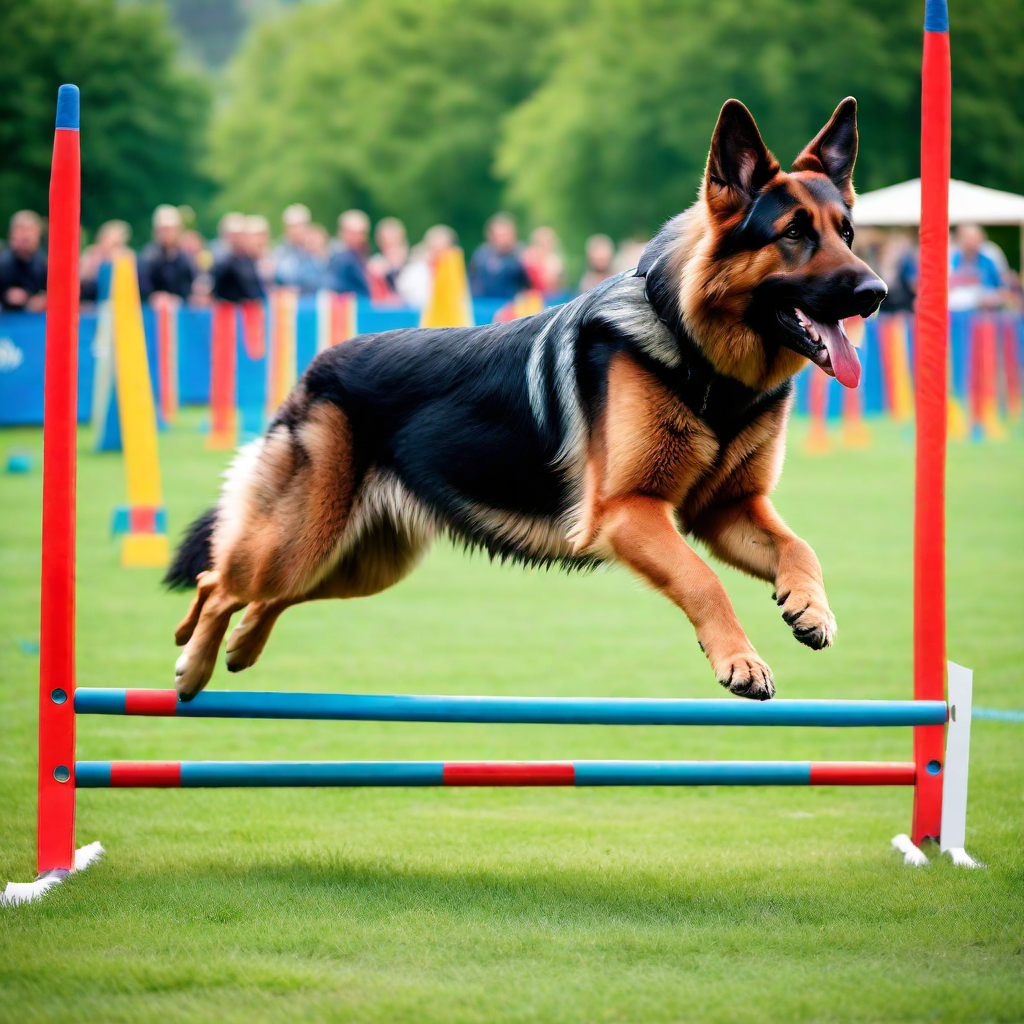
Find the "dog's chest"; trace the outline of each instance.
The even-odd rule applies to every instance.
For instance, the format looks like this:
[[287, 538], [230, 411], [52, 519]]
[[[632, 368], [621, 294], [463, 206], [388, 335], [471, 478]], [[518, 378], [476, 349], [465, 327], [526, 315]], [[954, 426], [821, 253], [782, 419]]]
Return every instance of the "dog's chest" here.
[[750, 424], [725, 442], [685, 403], [629, 359], [624, 359], [612, 364], [604, 425], [605, 457], [604, 494], [643, 493], [661, 497], [682, 509], [702, 507], [717, 497], [766, 482], [772, 471], [770, 458], [762, 467], [761, 449], [775, 450], [770, 441], [781, 432], [784, 421], [784, 408], [773, 408], [754, 418]]
[[626, 357], [613, 361], [609, 374], [608, 397], [603, 426], [605, 457], [605, 493], [645, 493], [660, 496], [678, 505], [693, 485], [711, 470], [720, 454], [720, 445], [713, 432], [680, 400], [665, 388], [650, 374]]

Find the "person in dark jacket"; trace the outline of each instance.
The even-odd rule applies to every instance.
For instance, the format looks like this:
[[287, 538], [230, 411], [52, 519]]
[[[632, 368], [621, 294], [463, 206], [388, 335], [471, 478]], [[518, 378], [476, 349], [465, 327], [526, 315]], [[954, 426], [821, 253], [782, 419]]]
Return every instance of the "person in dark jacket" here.
[[370, 289], [366, 271], [370, 226], [370, 219], [364, 211], [352, 209], [341, 214], [338, 220], [338, 230], [340, 245], [331, 256], [328, 264], [327, 275], [332, 290], [341, 293], [353, 293], [362, 297], [370, 297]]
[[472, 293], [477, 297], [511, 300], [520, 292], [531, 288], [530, 278], [520, 257], [516, 224], [513, 218], [508, 213], [497, 213], [489, 219], [486, 226], [486, 241], [476, 249], [470, 261], [469, 274]]
[[42, 222], [38, 214], [30, 210], [22, 210], [12, 216], [9, 229], [8, 248], [0, 252], [0, 309], [36, 312], [44, 311], [46, 306], [47, 263], [46, 255], [41, 246]]
[[177, 296], [184, 301], [190, 297], [195, 276], [195, 269], [188, 257], [179, 247], [183, 224], [179, 210], [170, 204], [156, 207], [153, 217], [153, 240], [141, 251], [138, 264], [140, 295], [145, 302], [155, 293], [165, 293]]
[[228, 213], [220, 221], [220, 234], [223, 241], [224, 251], [214, 265], [213, 276], [213, 295], [217, 300], [236, 303], [265, 297], [250, 242], [246, 217], [239, 213]]

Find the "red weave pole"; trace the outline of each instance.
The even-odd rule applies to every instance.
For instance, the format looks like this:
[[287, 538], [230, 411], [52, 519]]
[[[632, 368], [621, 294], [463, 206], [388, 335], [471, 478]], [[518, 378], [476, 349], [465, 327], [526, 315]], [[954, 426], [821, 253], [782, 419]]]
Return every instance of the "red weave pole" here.
[[235, 443], [235, 417], [237, 381], [236, 375], [237, 315], [235, 303], [214, 302], [212, 316], [211, 349], [210, 422], [210, 448], [232, 448]]
[[980, 400], [981, 424], [984, 434], [988, 436], [998, 418], [998, 356], [997, 323], [994, 315], [990, 313], [981, 318]]
[[175, 319], [177, 315], [178, 303], [168, 295], [157, 292], [158, 296], [154, 298], [157, 334], [159, 401], [160, 412], [165, 424], [174, 423], [178, 410], [178, 393]]
[[75, 567], [79, 266], [80, 181], [79, 90], [71, 84], [59, 89], [49, 196], [49, 232], [45, 367], [42, 539], [37, 861], [39, 872], [73, 868], [75, 840], [75, 716], [73, 702], [75, 683]]
[[[948, 195], [950, 168], [950, 56], [946, 0], [926, 0], [922, 79], [920, 278], [915, 353], [917, 443], [916, 448], [914, 575], [914, 699], [944, 699], [945, 686], [945, 479], [948, 337]], [[943, 772], [943, 726], [920, 726], [914, 728], [914, 755], [916, 778], [912, 838], [916, 844], [927, 836], [940, 837]]]
[[976, 314], [971, 318], [969, 340], [970, 349], [969, 356], [969, 375], [968, 380], [970, 424], [972, 428], [979, 431], [983, 416], [983, 360], [982, 325], [980, 316]]
[[243, 347], [248, 358], [255, 360], [263, 359], [266, 355], [265, 328], [267, 309], [265, 302], [261, 299], [243, 301], [240, 307], [241, 313]]

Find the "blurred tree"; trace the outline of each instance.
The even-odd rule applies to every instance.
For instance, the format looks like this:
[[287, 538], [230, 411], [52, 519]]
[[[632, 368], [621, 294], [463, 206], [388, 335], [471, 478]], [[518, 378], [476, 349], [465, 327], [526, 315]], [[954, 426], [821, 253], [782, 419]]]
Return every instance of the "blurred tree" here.
[[223, 205], [264, 212], [275, 223], [285, 205], [302, 200], [330, 227], [340, 210], [360, 205], [373, 215], [399, 214], [415, 235], [437, 220], [453, 225], [468, 245], [479, 237], [484, 218], [498, 208], [502, 189], [492, 170], [501, 117], [537, 87], [552, 58], [551, 31], [565, 18], [569, 0], [347, 0], [301, 7], [255, 29], [228, 74], [229, 96], [212, 129], [210, 168], [224, 184]]
[[163, 8], [121, 5], [114, 0], [0, 0], [0, 37], [3, 41], [3, 56], [0, 60], [0, 229], [13, 211], [27, 207], [45, 214], [57, 89], [65, 81], [79, 85], [82, 95], [83, 224], [90, 229], [113, 217], [132, 223], [137, 242], [148, 238], [151, 212], [160, 202], [202, 204], [211, 190], [198, 169], [209, 99], [205, 82], [175, 66], [176, 40], [168, 29]]
[[[536, 222], [551, 221], [575, 247], [587, 233], [600, 230], [619, 238], [652, 233], [663, 219], [691, 204], [698, 187], [714, 122], [721, 102], [733, 95], [749, 105], [770, 145], [785, 165], [826, 121], [837, 102], [850, 93], [860, 102], [861, 151], [856, 178], [862, 191], [918, 175], [922, 5], [866, 0], [837, 4], [830, 0], [723, 0], [711, 5], [695, 0], [596, 0], [590, 17], [565, 34], [556, 66], [541, 88], [507, 117], [498, 154], [498, 169], [508, 182], [508, 197]], [[1024, 178], [1024, 128], [1019, 109], [1024, 90], [1024, 24], [1015, 0], [980, 0], [968, 9], [954, 4], [952, 32], [954, 97], [953, 174], [985, 185], [1019, 189]]]
[[220, 68], [236, 49], [248, 24], [248, 19], [238, 0], [165, 0], [174, 26], [180, 33], [189, 51], [210, 68]]

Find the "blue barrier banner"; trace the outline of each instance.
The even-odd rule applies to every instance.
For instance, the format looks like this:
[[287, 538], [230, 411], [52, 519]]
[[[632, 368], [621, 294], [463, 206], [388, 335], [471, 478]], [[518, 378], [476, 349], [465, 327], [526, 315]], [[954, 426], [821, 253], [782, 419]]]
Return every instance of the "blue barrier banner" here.
[[[0, 313], [0, 426], [42, 424], [45, 313]], [[859, 354], [862, 366], [861, 403], [864, 414], [875, 415], [892, 411], [893, 344], [907, 345], [905, 364], [913, 365], [913, 319], [903, 313], [899, 328], [882, 337], [886, 317], [874, 317], [865, 323]], [[178, 393], [181, 404], [205, 404], [209, 401], [211, 309], [183, 306], [178, 312]], [[968, 408], [972, 389], [974, 326], [981, 314], [957, 312], [950, 316], [951, 366], [951, 395]], [[1019, 368], [1024, 362], [1024, 316], [1006, 313], [996, 315], [1000, 337], [997, 355], [998, 393], [1003, 401], [1012, 400], [1007, 388], [1019, 388]], [[239, 401], [244, 417], [243, 434], [250, 436], [263, 426], [266, 379], [264, 360], [244, 359], [239, 330]], [[87, 308], [80, 317], [79, 344], [78, 420], [85, 423], [90, 418], [95, 361], [93, 346], [97, 323], [96, 310]], [[357, 303], [358, 333], [372, 333], [417, 326], [420, 314], [414, 309], [377, 306], [363, 299]], [[318, 331], [316, 299], [311, 296], [300, 299], [296, 320], [296, 363], [300, 374], [316, 354]], [[144, 322], [152, 383], [158, 389], [155, 314], [144, 306]], [[826, 395], [828, 417], [837, 419], [841, 414], [843, 388], [834, 380], [828, 380]], [[821, 372], [813, 367], [797, 376], [795, 410], [807, 413], [807, 383], [810, 373]], [[493, 300], [476, 300], [474, 307], [477, 323], [489, 323], [503, 304]], [[1015, 340], [1016, 368], [1006, 367]]]

